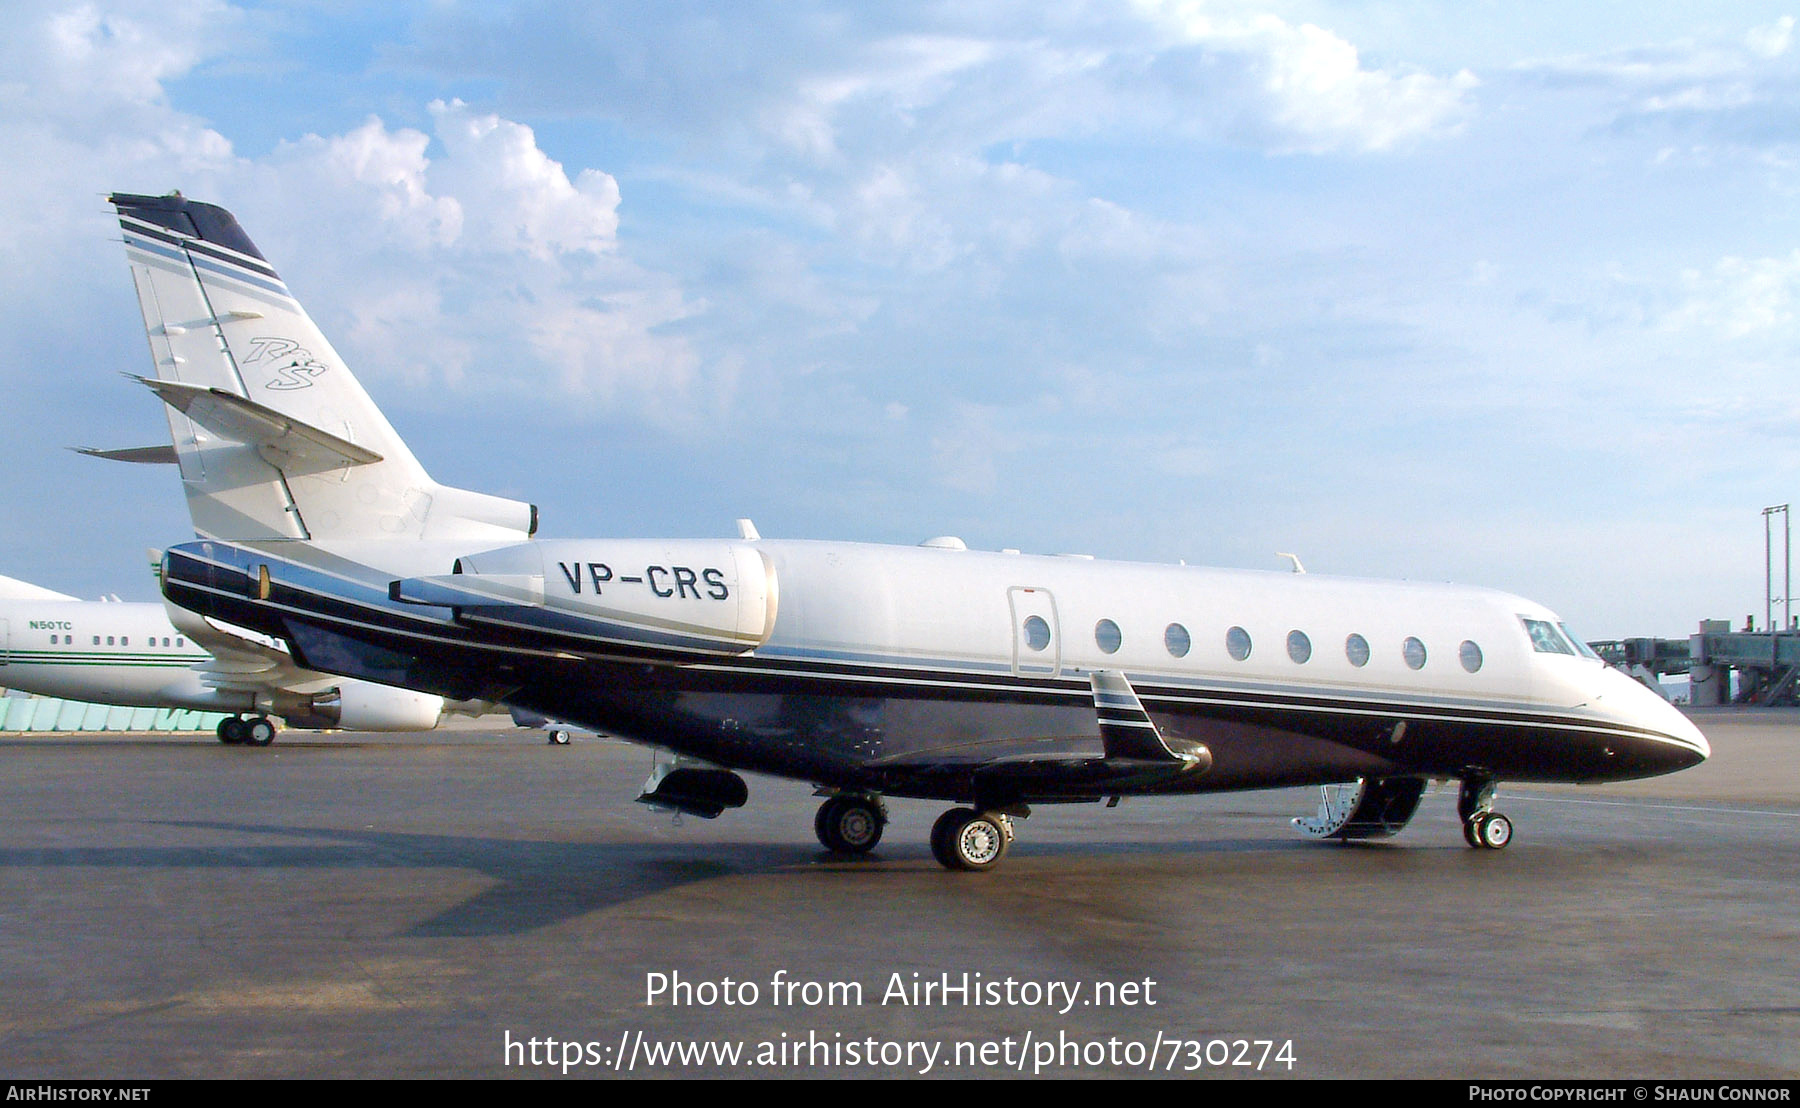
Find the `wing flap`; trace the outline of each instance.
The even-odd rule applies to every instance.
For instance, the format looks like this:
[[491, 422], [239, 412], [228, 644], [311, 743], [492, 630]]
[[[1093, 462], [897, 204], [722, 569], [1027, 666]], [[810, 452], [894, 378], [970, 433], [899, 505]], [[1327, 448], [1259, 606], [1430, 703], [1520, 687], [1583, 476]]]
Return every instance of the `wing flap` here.
[[1150, 717], [1123, 672], [1101, 670], [1090, 675], [1099, 736], [1051, 736], [1000, 739], [917, 752], [877, 762], [872, 768], [892, 773], [900, 789], [906, 781], [936, 778], [966, 790], [977, 802], [997, 805], [1063, 800], [1089, 800], [1126, 791], [1150, 791], [1210, 770], [1213, 755], [1202, 743], [1164, 735]]

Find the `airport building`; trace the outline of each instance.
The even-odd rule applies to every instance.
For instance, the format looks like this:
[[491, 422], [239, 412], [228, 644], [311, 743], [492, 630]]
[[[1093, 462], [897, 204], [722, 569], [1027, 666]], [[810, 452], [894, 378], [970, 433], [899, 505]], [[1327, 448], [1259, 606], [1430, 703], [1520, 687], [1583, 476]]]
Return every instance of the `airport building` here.
[[206, 732], [214, 730], [225, 714], [162, 708], [114, 706], [7, 692], [0, 700], [0, 733], [51, 732], [149, 731], [162, 732]]

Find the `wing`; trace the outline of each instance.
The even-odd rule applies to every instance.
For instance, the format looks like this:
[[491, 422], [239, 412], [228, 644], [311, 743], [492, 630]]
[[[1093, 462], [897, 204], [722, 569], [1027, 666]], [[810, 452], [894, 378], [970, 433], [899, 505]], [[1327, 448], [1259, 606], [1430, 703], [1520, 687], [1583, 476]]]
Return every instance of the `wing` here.
[[1090, 675], [1097, 735], [1041, 737], [980, 742], [906, 755], [876, 763], [874, 768], [897, 785], [892, 791], [905, 793], [904, 780], [914, 784], [925, 781], [963, 793], [984, 807], [999, 809], [1035, 802], [1096, 799], [1125, 789], [1142, 790], [1207, 772], [1213, 762], [1210, 751], [1201, 743], [1165, 737], [1148, 714], [1126, 676], [1120, 671], [1096, 671]]
[[323, 691], [342, 680], [297, 666], [288, 652], [272, 639], [217, 623], [173, 604], [164, 598], [164, 606], [175, 628], [211, 654], [212, 658], [195, 666], [204, 685], [224, 691], [282, 691], [300, 693]]

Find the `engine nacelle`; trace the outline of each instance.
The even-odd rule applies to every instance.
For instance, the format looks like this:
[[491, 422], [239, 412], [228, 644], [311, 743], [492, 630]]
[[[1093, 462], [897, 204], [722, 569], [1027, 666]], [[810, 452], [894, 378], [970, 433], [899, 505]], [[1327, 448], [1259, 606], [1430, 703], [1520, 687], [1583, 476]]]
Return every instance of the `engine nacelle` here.
[[457, 619], [555, 639], [593, 649], [665, 656], [738, 655], [766, 642], [773, 630], [778, 604], [778, 588], [772, 563], [752, 545], [736, 541], [562, 540], [521, 544], [459, 558], [451, 574], [394, 581], [389, 592], [396, 601], [451, 608]]
[[276, 711], [293, 727], [309, 729], [337, 728], [359, 731], [418, 731], [435, 729], [443, 712], [444, 700], [439, 696], [347, 679], [338, 687], [321, 694], [298, 698], [299, 703], [277, 704]]

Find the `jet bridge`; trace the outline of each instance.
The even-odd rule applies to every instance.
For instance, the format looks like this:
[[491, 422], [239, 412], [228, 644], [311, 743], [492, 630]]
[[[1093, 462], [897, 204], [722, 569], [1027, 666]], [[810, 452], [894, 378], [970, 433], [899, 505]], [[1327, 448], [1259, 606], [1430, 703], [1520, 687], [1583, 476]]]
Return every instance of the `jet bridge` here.
[[1800, 705], [1800, 627], [1781, 631], [1755, 631], [1753, 621], [1747, 619], [1744, 630], [1732, 631], [1728, 620], [1702, 620], [1698, 633], [1686, 639], [1634, 638], [1590, 643], [1603, 660], [1655, 689], [1662, 676], [1688, 675], [1693, 706], [1712, 706], [1733, 703], [1763, 705]]

